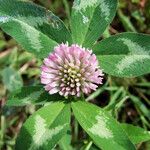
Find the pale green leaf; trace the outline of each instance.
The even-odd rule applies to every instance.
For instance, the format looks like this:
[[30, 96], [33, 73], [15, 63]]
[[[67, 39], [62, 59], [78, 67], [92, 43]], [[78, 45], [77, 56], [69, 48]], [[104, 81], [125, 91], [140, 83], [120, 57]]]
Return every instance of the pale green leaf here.
[[8, 67], [4, 69], [4, 71], [3, 69], [1, 74], [2, 76], [2, 80], [7, 89], [12, 92], [18, 89], [22, 88], [23, 84], [22, 78], [20, 74], [18, 73], [20, 72], [18, 72], [12, 68]]
[[70, 108], [69, 104], [66, 104], [57, 102], [50, 105], [44, 107], [39, 110], [32, 115], [24, 124], [21, 130], [17, 140], [15, 149], [18, 150], [35, 150], [39, 149], [48, 150], [52, 149], [58, 142], [66, 133], [70, 123]]
[[83, 128], [89, 135], [93, 140], [96, 145], [104, 150], [135, 150], [135, 148], [134, 146], [129, 139], [124, 131], [121, 127], [119, 123], [117, 123], [115, 119], [114, 119], [106, 112], [102, 109], [94, 105], [88, 103], [86, 102], [78, 101], [72, 103], [72, 108], [75, 116], [78, 121]]
[[88, 0], [90, 1], [84, 0], [74, 0], [73, 9], [72, 7], [71, 24], [71, 29], [73, 38], [73, 42], [76, 43], [80, 44], [86, 47], [91, 47], [100, 36], [105, 30], [107, 26], [111, 23], [112, 20], [115, 15], [117, 6], [117, 0]]
[[150, 60], [150, 35], [134, 33], [122, 33], [103, 40], [99, 43], [94, 46], [93, 48], [94, 52], [99, 60], [101, 68], [104, 69], [104, 72], [114, 76], [123, 77], [134, 77], [150, 73], [150, 66], [149, 68]]
[[146, 131], [145, 129], [135, 126], [128, 124], [122, 123], [124, 124], [121, 124], [122, 127], [126, 132], [130, 139], [134, 144], [138, 144], [142, 142], [149, 141], [150, 141], [150, 131]]

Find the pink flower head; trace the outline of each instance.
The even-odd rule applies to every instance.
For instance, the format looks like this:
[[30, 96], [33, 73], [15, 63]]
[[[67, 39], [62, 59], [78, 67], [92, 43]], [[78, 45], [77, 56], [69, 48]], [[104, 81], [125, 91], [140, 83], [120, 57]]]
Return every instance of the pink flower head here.
[[53, 94], [59, 92], [59, 94], [64, 96], [75, 95], [79, 97], [83, 93], [87, 94], [94, 90], [98, 87], [98, 84], [102, 84], [102, 79], [103, 74], [101, 69], [99, 69], [98, 62], [94, 53], [93, 55], [91, 50], [86, 49], [74, 44], [70, 46], [67, 45], [69, 44], [61, 44], [54, 48], [54, 52], [49, 55], [48, 58], [44, 58], [44, 64], [41, 69], [42, 70], [41, 75], [41, 83], [46, 85], [45, 86], [45, 90], [50, 92], [49, 93], [49, 94]]

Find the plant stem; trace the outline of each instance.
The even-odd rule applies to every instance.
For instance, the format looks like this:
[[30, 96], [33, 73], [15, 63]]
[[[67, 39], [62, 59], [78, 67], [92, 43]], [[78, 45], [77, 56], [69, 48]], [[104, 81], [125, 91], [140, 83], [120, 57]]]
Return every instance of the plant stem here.
[[86, 147], [85, 150], [90, 150], [91, 147], [93, 143], [91, 140]]
[[78, 137], [79, 125], [76, 119], [74, 118], [75, 119], [74, 122], [74, 141], [77, 142], [78, 141]]
[[63, 0], [63, 4], [64, 4], [67, 16], [70, 21], [70, 7], [67, 0]]

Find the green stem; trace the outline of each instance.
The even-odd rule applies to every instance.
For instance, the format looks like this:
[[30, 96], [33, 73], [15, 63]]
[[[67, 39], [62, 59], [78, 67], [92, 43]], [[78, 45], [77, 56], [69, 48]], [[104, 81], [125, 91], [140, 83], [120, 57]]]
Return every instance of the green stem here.
[[93, 143], [91, 140], [86, 147], [85, 150], [90, 150], [91, 147]]
[[0, 148], [2, 148], [3, 144], [4, 137], [5, 131], [5, 117], [3, 116], [1, 116], [1, 124], [0, 137]]
[[70, 21], [70, 8], [67, 0], [63, 0], [63, 4], [64, 4], [67, 16]]
[[79, 125], [77, 120], [75, 118], [74, 123], [74, 141], [77, 142], [78, 141], [78, 137]]

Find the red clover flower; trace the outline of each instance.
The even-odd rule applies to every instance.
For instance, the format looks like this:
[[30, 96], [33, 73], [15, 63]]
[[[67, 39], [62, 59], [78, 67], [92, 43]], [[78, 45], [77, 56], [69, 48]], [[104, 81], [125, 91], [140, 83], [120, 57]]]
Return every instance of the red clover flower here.
[[45, 90], [49, 92], [49, 94], [53, 94], [59, 92], [59, 94], [64, 96], [75, 95], [80, 98], [82, 92], [83, 93], [87, 94], [89, 93], [93, 90], [97, 90], [98, 84], [102, 84], [102, 78], [103, 74], [98, 64], [98, 61], [95, 54], [92, 54], [92, 50], [85, 49], [80, 46], [76, 44], [74, 44], [70, 46], [67, 45], [69, 44], [61, 44], [54, 48], [54, 52], [49, 55], [48, 58], [44, 58], [44, 64], [41, 68], [42, 72], [41, 73], [41, 83], [46, 85], [45, 86]]

